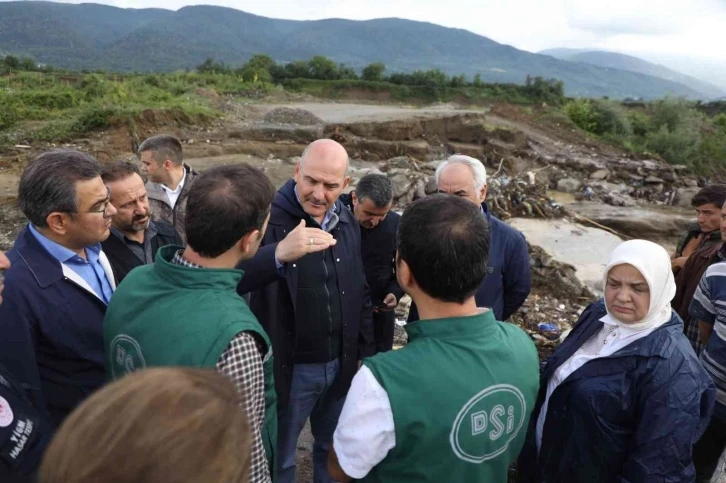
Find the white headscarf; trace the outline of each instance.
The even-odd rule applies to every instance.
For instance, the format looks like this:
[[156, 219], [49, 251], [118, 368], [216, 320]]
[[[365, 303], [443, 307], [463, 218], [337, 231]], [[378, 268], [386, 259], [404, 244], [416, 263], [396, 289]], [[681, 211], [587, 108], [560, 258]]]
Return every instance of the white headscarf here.
[[608, 310], [608, 314], [600, 320], [607, 324], [616, 325], [634, 331], [641, 331], [659, 326], [669, 321], [673, 315], [670, 303], [676, 292], [676, 287], [671, 267], [670, 257], [665, 249], [659, 245], [645, 240], [631, 240], [621, 244], [614, 250], [606, 267], [603, 279], [606, 287], [608, 274], [613, 267], [624, 264], [630, 264], [638, 270], [647, 282], [650, 292], [650, 303], [648, 312], [644, 319], [636, 323], [627, 324], [620, 321]]

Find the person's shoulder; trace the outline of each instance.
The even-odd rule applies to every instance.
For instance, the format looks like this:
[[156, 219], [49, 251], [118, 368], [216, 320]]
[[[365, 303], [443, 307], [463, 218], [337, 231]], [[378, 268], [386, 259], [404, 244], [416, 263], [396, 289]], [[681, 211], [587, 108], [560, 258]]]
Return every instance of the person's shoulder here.
[[152, 221], [157, 231], [157, 234], [168, 237], [173, 237], [177, 234], [177, 230], [170, 224], [163, 221]]
[[721, 282], [726, 283], [726, 278], [720, 278], [721, 277], [726, 277], [726, 261], [722, 261], [711, 265], [705, 270], [704, 277], [710, 278], [711, 277], [718, 277]]
[[505, 239], [517, 243], [525, 243], [525, 239], [523, 234], [518, 230], [501, 220], [490, 214], [489, 218], [490, 222], [490, 230], [498, 232]]

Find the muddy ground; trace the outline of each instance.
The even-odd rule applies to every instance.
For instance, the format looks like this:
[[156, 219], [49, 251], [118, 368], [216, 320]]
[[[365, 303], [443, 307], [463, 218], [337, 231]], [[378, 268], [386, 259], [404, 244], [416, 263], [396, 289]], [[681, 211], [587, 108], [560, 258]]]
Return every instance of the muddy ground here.
[[[117, 159], [136, 160], [134, 152], [140, 141], [153, 134], [168, 132], [177, 135], [184, 143], [185, 160], [199, 171], [215, 165], [246, 162], [262, 168], [278, 187], [292, 175], [296, 159], [308, 143], [320, 137], [330, 137], [342, 143], [350, 154], [353, 181], [373, 169], [387, 170], [389, 176], [397, 177], [396, 188], [401, 190], [399, 209], [419, 195], [423, 188], [405, 179], [426, 180], [432, 171], [428, 163], [458, 152], [482, 158], [493, 181], [490, 194], [502, 208], [502, 218], [521, 215], [549, 218], [569, 211], [581, 213], [590, 221], [615, 231], [624, 238], [645, 236], [672, 248], [683, 221], [691, 218], [688, 209], [675, 207], [676, 191], [696, 185], [687, 173], [649, 160], [643, 163], [612, 147], [595, 140], [539, 109], [523, 109], [504, 104], [474, 109], [449, 104], [420, 108], [398, 105], [321, 102], [278, 103], [221, 98], [216, 101], [222, 116], [206, 125], [191, 125], [155, 112], [146, 112], [133, 123], [116, 126], [60, 146], [85, 150], [94, 154], [102, 163]], [[592, 298], [571, 285], [567, 268], [548, 262], [536, 267], [534, 292], [513, 320], [531, 335], [544, 359], [558, 344], [537, 328], [539, 323], [553, 323], [564, 333]], [[54, 146], [30, 141], [28, 145], [0, 153], [0, 249], [8, 250], [25, 220], [14, 204], [20, 172], [29, 158]], [[621, 207], [602, 203], [600, 198], [583, 202], [579, 191], [566, 193], [557, 190], [560, 179], [573, 176], [584, 183], [601, 182], [603, 192], [613, 189], [634, 200], [633, 206]], [[298, 482], [312, 482], [312, 437], [307, 427], [298, 443]], [[529, 177], [534, 181], [525, 195], [511, 187]], [[406, 169], [398, 169], [400, 163], [387, 160], [404, 156]], [[645, 183], [647, 175], [658, 175], [659, 182]], [[533, 260], [547, 258], [533, 248]], [[528, 210], [510, 211], [527, 205]]]

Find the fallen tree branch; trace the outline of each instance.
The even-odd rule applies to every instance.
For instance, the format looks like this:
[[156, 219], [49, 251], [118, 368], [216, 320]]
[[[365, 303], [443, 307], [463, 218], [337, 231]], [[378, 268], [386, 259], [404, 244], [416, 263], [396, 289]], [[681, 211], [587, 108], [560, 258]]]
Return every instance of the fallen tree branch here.
[[606, 226], [600, 224], [590, 219], [572, 212], [569, 212], [572, 217], [576, 220], [588, 223], [594, 226], [609, 232], [621, 238], [621, 239], [628, 240], [632, 239], [632, 238], [624, 235]]

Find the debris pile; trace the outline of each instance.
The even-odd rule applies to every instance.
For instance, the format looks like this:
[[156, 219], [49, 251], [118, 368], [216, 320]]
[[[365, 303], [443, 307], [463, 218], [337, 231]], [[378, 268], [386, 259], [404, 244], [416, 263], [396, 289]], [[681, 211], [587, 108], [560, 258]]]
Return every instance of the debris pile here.
[[309, 111], [295, 108], [280, 107], [272, 110], [263, 116], [262, 123], [273, 124], [298, 125], [301, 126], [320, 126], [325, 123], [318, 117]]

